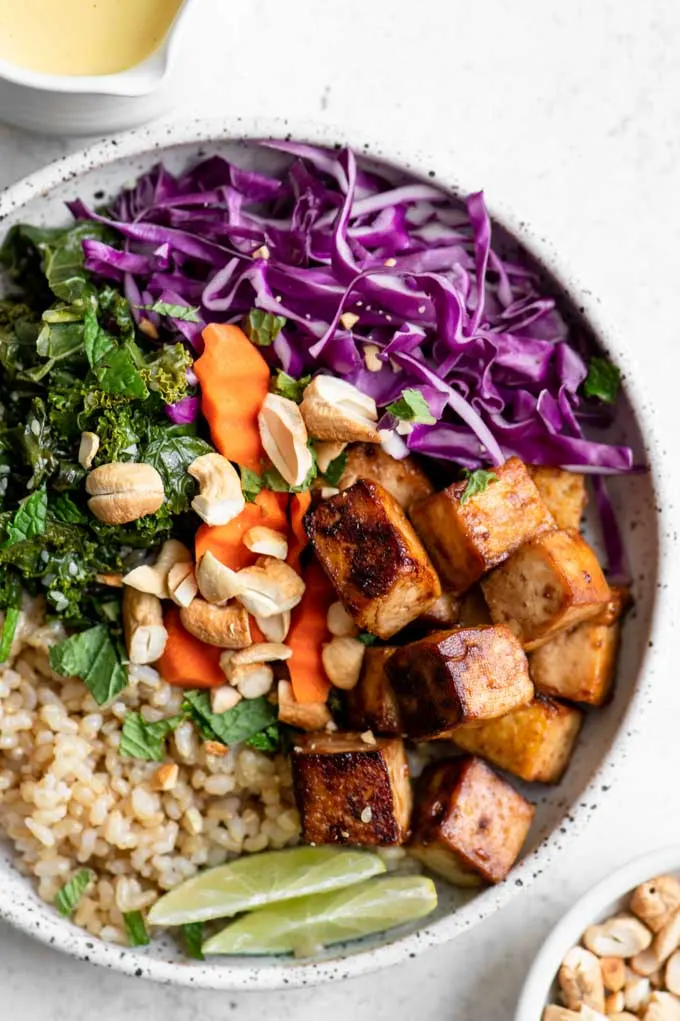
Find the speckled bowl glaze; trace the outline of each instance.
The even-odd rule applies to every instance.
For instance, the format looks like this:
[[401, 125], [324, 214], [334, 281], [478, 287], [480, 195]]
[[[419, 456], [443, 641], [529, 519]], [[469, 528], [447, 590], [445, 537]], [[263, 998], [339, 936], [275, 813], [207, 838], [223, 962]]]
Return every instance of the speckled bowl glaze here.
[[[612, 494], [626, 538], [637, 605], [626, 625], [616, 697], [608, 708], [588, 717], [578, 750], [563, 782], [556, 788], [534, 787], [526, 791], [538, 807], [526, 853], [503, 884], [476, 892], [455, 890], [440, 881], [438, 911], [424, 922], [330, 950], [313, 962], [277, 958], [227, 958], [201, 963], [183, 960], [171, 938], [162, 938], [146, 949], [125, 949], [92, 939], [39, 900], [31, 884], [14, 870], [10, 847], [0, 845], [0, 916], [40, 940], [84, 960], [129, 974], [161, 981], [217, 989], [266, 989], [308, 985], [357, 976], [407, 959], [462, 933], [499, 909], [548, 868], [586, 824], [616, 780], [617, 769], [644, 714], [660, 665], [658, 658], [659, 637], [671, 628], [667, 601], [661, 597], [668, 531], [657, 508], [671, 507], [660, 488], [664, 485], [660, 470], [661, 446], [655, 430], [653, 408], [632, 376], [626, 382], [624, 406], [613, 438], [632, 444], [638, 462], [646, 462], [652, 470], [612, 483]], [[169, 126], [161, 124], [129, 133], [62, 160], [20, 182], [0, 197], [0, 235], [17, 220], [54, 224], [65, 221], [64, 199], [78, 197], [99, 203], [161, 158], [173, 169], [208, 153], [220, 152], [246, 165], [269, 166], [276, 157], [252, 144], [259, 138], [293, 138], [330, 146], [349, 143], [365, 160], [376, 161], [397, 175], [432, 180], [453, 194], [464, 193], [477, 183], [458, 180], [453, 158], [441, 159], [371, 143], [326, 126], [236, 118], [222, 121], [192, 121]], [[509, 231], [526, 249], [559, 299], [563, 312], [586, 325], [626, 375], [629, 354], [617, 341], [616, 330], [608, 328], [595, 299], [577, 283], [548, 243], [504, 208], [499, 196], [490, 196], [496, 231]]]
[[588, 926], [605, 920], [626, 910], [630, 894], [637, 885], [657, 876], [670, 873], [680, 878], [680, 845], [672, 845], [654, 851], [639, 857], [611, 873], [582, 897], [559, 922], [543, 945], [531, 968], [522, 991], [515, 1016], [515, 1021], [539, 1021], [547, 1004], [557, 1002], [558, 987], [556, 981], [557, 971], [568, 950], [579, 942], [583, 933]]

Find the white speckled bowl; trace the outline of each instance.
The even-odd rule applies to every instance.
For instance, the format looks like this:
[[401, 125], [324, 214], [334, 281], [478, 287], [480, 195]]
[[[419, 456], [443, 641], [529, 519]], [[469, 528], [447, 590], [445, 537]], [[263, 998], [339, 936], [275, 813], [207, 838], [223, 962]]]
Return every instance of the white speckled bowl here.
[[649, 853], [635, 859], [610, 874], [581, 898], [559, 922], [543, 945], [531, 968], [522, 991], [515, 1016], [515, 1021], [540, 1021], [546, 1004], [557, 1002], [557, 972], [568, 950], [580, 942], [581, 935], [589, 925], [603, 921], [626, 910], [630, 893], [639, 884], [660, 875], [670, 873], [680, 877], [680, 845], [672, 845]]
[[[661, 598], [668, 531], [656, 507], [670, 513], [670, 501], [658, 488], [664, 484], [660, 473], [661, 447], [655, 431], [652, 406], [632, 374], [626, 380], [626, 404], [615, 436], [633, 445], [638, 461], [647, 461], [652, 471], [613, 482], [612, 493], [627, 541], [637, 605], [626, 624], [616, 697], [610, 706], [588, 718], [578, 750], [563, 782], [556, 788], [535, 787], [527, 791], [538, 807], [526, 854], [503, 884], [476, 892], [455, 890], [438, 882], [440, 902], [436, 913], [422, 923], [330, 950], [314, 963], [284, 959], [219, 959], [204, 963], [184, 961], [169, 938], [146, 949], [125, 949], [94, 940], [40, 901], [29, 882], [14, 870], [10, 848], [0, 849], [0, 916], [39, 939], [77, 957], [123, 972], [162, 981], [220, 989], [260, 989], [307, 985], [356, 976], [404, 960], [460, 934], [499, 909], [549, 867], [584, 826], [614, 783], [619, 763], [650, 699], [657, 669], [659, 636], [671, 630], [667, 600]], [[291, 137], [325, 145], [350, 144], [367, 159], [382, 161], [399, 172], [434, 181], [455, 193], [471, 190], [479, 183], [458, 181], [454, 160], [438, 161], [417, 152], [405, 153], [344, 135], [330, 127], [237, 118], [225, 121], [194, 121], [134, 131], [57, 162], [16, 185], [0, 196], [0, 235], [15, 221], [58, 223], [64, 220], [63, 200], [77, 196], [100, 202], [162, 157], [174, 168], [209, 152], [221, 151], [246, 164], [271, 164], [272, 154], [252, 146], [253, 139]], [[536, 259], [568, 314], [584, 320], [627, 375], [628, 353], [607, 326], [595, 299], [573, 279], [546, 241], [504, 209], [497, 195], [488, 197], [496, 223], [518, 238]]]

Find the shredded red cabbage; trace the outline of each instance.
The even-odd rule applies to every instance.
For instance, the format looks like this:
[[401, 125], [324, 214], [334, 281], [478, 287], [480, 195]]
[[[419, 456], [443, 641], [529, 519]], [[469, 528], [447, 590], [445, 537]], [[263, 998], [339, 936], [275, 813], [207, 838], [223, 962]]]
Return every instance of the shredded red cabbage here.
[[[414, 425], [404, 448], [473, 468], [516, 454], [527, 462], [555, 464], [598, 475], [631, 471], [632, 450], [587, 439], [582, 427], [602, 419], [601, 409], [583, 405], [579, 390], [587, 371], [578, 343], [522, 252], [492, 249], [492, 227], [481, 192], [470, 195], [464, 205], [430, 184], [395, 184], [376, 172], [359, 166], [351, 150], [336, 152], [289, 142], [264, 144], [290, 155], [288, 168], [279, 178], [244, 170], [215, 155], [176, 177], [159, 164], [117, 198], [108, 216], [96, 214], [78, 200], [69, 206], [75, 217], [109, 224], [121, 237], [120, 247], [85, 241], [86, 266], [96, 274], [121, 284], [133, 304], [151, 304], [157, 300], [197, 306], [203, 320], [239, 321], [254, 305], [285, 317], [286, 323], [266, 356], [294, 377], [323, 368], [341, 374], [374, 398], [381, 409], [413, 385], [430, 394], [435, 425]], [[202, 325], [175, 320], [168, 324], [199, 351]], [[364, 358], [368, 344], [384, 365], [379, 372], [368, 371]], [[168, 412], [175, 422], [186, 412], [178, 406]]]

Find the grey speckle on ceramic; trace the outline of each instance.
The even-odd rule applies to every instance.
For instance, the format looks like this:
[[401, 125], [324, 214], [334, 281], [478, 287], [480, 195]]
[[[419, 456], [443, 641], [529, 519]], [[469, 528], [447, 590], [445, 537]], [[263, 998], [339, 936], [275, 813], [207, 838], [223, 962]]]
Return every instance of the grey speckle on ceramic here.
[[[585, 825], [615, 783], [619, 763], [633, 734], [638, 730], [656, 676], [659, 636], [671, 627], [669, 602], [664, 588], [673, 533], [665, 520], [672, 507], [659, 471], [662, 447], [654, 424], [653, 406], [637, 388], [629, 354], [608, 331], [599, 303], [562, 267], [557, 253], [496, 202], [491, 206], [497, 228], [517, 238], [536, 260], [567, 313], [585, 323], [622, 369], [625, 381], [625, 405], [612, 438], [632, 445], [638, 462], [648, 464], [651, 472], [612, 482], [611, 493], [625, 535], [637, 605], [626, 623], [616, 695], [610, 707], [588, 717], [577, 752], [563, 782], [556, 788], [528, 787], [527, 792], [538, 807], [527, 853], [502, 885], [470, 894], [438, 882], [439, 908], [422, 926], [410, 926], [329, 951], [314, 963], [279, 959], [219, 959], [204, 963], [184, 961], [170, 938], [156, 940], [150, 949], [124, 949], [92, 939], [40, 901], [30, 884], [13, 869], [10, 849], [0, 847], [0, 916], [43, 941], [84, 960], [130, 974], [161, 981], [217, 989], [260, 989], [310, 985], [355, 976], [404, 960], [460, 934], [496, 911], [544, 872]], [[18, 219], [57, 224], [64, 221], [64, 200], [77, 196], [100, 202], [161, 158], [175, 169], [207, 153], [221, 152], [246, 165], [271, 165], [278, 157], [251, 144], [254, 139], [295, 138], [325, 145], [350, 144], [363, 156], [393, 168], [395, 174], [428, 179], [459, 195], [467, 190], [454, 169], [419, 153], [407, 154], [338, 133], [328, 126], [236, 118], [225, 121], [191, 121], [134, 131], [52, 164], [0, 195], [0, 235]]]

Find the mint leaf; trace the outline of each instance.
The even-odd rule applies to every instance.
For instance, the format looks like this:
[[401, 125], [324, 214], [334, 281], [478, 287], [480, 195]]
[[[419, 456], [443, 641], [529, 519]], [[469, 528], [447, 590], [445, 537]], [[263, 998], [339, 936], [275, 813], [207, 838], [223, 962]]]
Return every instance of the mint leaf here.
[[333, 461], [331, 461], [323, 475], [324, 479], [328, 482], [329, 486], [337, 487], [346, 467], [348, 456], [348, 452], [345, 448]]
[[378, 640], [376, 635], [370, 634], [372, 633], [362, 631], [356, 636], [358, 641], [362, 642], [366, 646], [372, 646]]
[[173, 515], [189, 511], [191, 500], [196, 490], [196, 481], [188, 474], [187, 469], [197, 457], [209, 453], [214, 453], [214, 448], [205, 441], [194, 435], [189, 435], [179, 431], [185, 427], [168, 427], [159, 432], [159, 437], [155, 439], [146, 447], [141, 460], [157, 469], [162, 479], [165, 493], [165, 506]]
[[133, 398], [143, 399], [148, 396], [148, 390], [145, 382], [137, 367], [135, 355], [140, 352], [127, 342], [121, 345], [117, 340], [100, 326], [95, 308], [91, 304], [85, 308], [83, 315], [83, 340], [86, 356], [100, 388], [107, 393]]
[[246, 502], [254, 502], [264, 485], [263, 480], [257, 473], [243, 466], [239, 466], [241, 481], [241, 487]]
[[297, 379], [280, 369], [279, 369], [275, 378], [272, 382], [270, 389], [274, 392], [299, 404], [303, 397], [304, 390], [311, 380], [311, 374]]
[[204, 960], [204, 956], [202, 951], [203, 937], [203, 922], [193, 922], [191, 923], [185, 923], [182, 927], [182, 932], [184, 941], [185, 951], [188, 957], [199, 960]]
[[124, 718], [119, 748], [119, 755], [152, 761], [163, 761], [166, 756], [166, 738], [179, 724], [185, 717], [181, 714], [165, 719], [150, 723], [146, 722], [139, 712], [128, 712]]
[[8, 607], [5, 612], [5, 616], [0, 641], [0, 664], [4, 663], [9, 657], [19, 621], [20, 611], [19, 607]]
[[590, 360], [588, 374], [583, 385], [584, 394], [588, 397], [595, 397], [606, 403], [615, 403], [620, 385], [621, 374], [619, 369], [605, 358], [595, 357]]
[[149, 311], [157, 314], [192, 323], [201, 323], [201, 319], [198, 308], [186, 305], [168, 303], [160, 300], [148, 305], [139, 305], [135, 307], [141, 310]]
[[5, 546], [11, 546], [16, 543], [28, 540], [44, 533], [46, 526], [48, 505], [46, 488], [42, 487], [23, 500], [10, 522]]
[[57, 519], [65, 523], [76, 524], [89, 524], [89, 519], [66, 493], [61, 493], [52, 499], [50, 506], [51, 511]]
[[412, 388], [402, 391], [401, 397], [387, 406], [385, 410], [398, 419], [418, 424], [434, 424], [437, 420], [432, 414], [428, 404], [421, 391]]
[[50, 666], [60, 675], [66, 677], [79, 677], [85, 684], [99, 705], [106, 705], [127, 686], [127, 674], [105, 624], [99, 624], [85, 631], [73, 635], [50, 649], [49, 658]]
[[286, 324], [285, 318], [254, 307], [248, 314], [245, 320], [244, 331], [253, 344], [260, 347], [271, 346], [281, 330]]
[[263, 471], [262, 477], [263, 487], [274, 492], [290, 492], [291, 488], [279, 472], [274, 466], [270, 466]]
[[460, 496], [460, 504], [464, 504], [476, 495], [485, 491], [491, 483], [497, 481], [498, 476], [494, 473], [481, 468], [471, 473], [468, 469], [464, 469], [463, 474], [467, 480], [467, 484]]
[[194, 721], [203, 735], [218, 741], [228, 746], [246, 741], [275, 723], [277, 719], [276, 709], [263, 697], [252, 699], [244, 699], [231, 709], [221, 714], [212, 714], [209, 697], [204, 691], [190, 690], [185, 692], [184, 708]]
[[150, 944], [150, 940], [142, 914], [138, 911], [133, 911], [122, 914], [129, 943], [131, 947], [141, 946]]
[[70, 916], [77, 906], [88, 885], [94, 878], [94, 872], [86, 867], [78, 871], [61, 889], [57, 894], [54, 901], [55, 905], [61, 914], [66, 917]]

